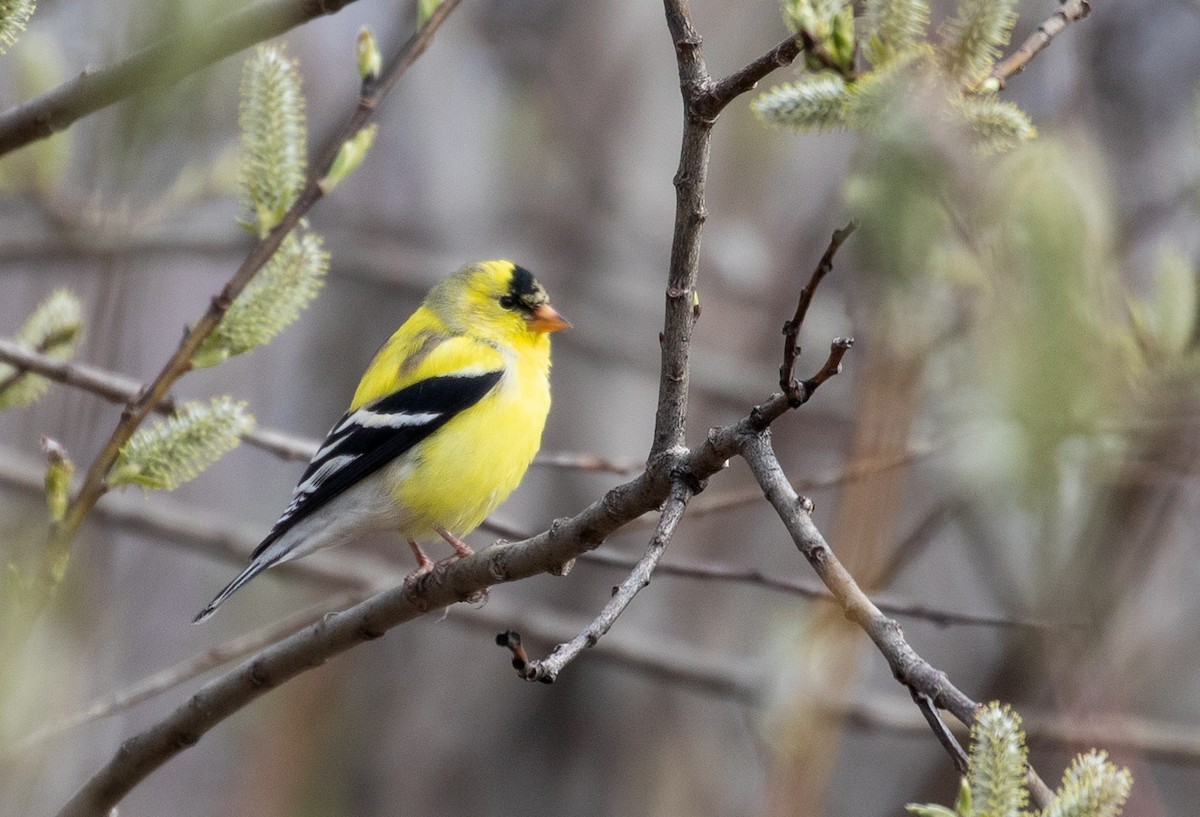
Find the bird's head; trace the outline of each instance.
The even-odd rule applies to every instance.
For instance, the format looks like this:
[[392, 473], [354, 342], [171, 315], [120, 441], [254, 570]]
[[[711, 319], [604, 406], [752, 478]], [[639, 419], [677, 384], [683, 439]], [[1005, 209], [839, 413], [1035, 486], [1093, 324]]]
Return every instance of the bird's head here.
[[468, 265], [447, 279], [430, 293], [427, 305], [452, 327], [501, 344], [512, 344], [543, 339], [546, 334], [571, 326], [551, 305], [546, 291], [527, 269], [504, 260], [493, 260]]

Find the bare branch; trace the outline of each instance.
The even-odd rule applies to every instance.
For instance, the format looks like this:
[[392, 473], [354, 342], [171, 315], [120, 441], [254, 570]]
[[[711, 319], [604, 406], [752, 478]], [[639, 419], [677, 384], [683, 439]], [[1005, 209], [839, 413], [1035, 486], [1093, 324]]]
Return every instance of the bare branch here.
[[694, 102], [712, 86], [704, 61], [700, 37], [692, 25], [686, 0], [665, 0], [667, 23], [674, 45], [685, 114], [679, 165], [674, 180], [676, 192], [676, 214], [668, 272], [664, 326], [661, 338], [661, 361], [658, 402], [649, 460], [653, 460], [674, 448], [682, 447], [685, 441], [690, 375], [689, 361], [692, 331], [696, 319], [693, 302], [698, 274], [701, 231], [707, 216], [704, 197], [710, 151], [711, 131], [714, 119], [696, 115], [693, 111]]
[[[823, 602], [837, 601], [824, 586], [796, 578], [788, 578], [770, 575], [758, 569], [712, 562], [671, 560], [662, 562], [656, 567], [656, 574], [660, 576], [745, 584]], [[891, 615], [921, 619], [940, 626], [958, 625], [991, 627], [1007, 629], [1024, 629], [1041, 632], [1083, 626], [1079, 623], [1046, 621], [1037, 619], [960, 612], [934, 607], [919, 603], [877, 595], [873, 599], [879, 609]], [[596, 550], [579, 556], [579, 561], [600, 566], [631, 570], [638, 562], [634, 557], [605, 550]]]
[[692, 493], [677, 482], [661, 513], [659, 525], [645, 553], [622, 583], [615, 589], [612, 597], [597, 617], [571, 641], [558, 645], [548, 658], [517, 663], [521, 657], [519, 636], [510, 631], [497, 638], [498, 643], [505, 646], [515, 643], [514, 664], [524, 680], [552, 683], [565, 666], [586, 649], [594, 646], [611, 628], [619, 616], [642, 589], [649, 585], [652, 574], [677, 528]]
[[[966, 725], [973, 723], [979, 705], [955, 687], [945, 674], [928, 663], [907, 642], [898, 623], [886, 617], [861, 589], [830, 548], [806, 511], [800, 497], [793, 491], [776, 458], [767, 435], [761, 434], [743, 437], [741, 451], [767, 498], [784, 524], [797, 547], [833, 595], [848, 617], [866, 633], [889, 664], [896, 679], [916, 695], [924, 696], [932, 705], [951, 713]], [[1040, 808], [1047, 806], [1054, 796], [1030, 766], [1026, 780]]]
[[969, 766], [967, 753], [963, 749], [940, 714], [930, 697], [925, 694], [910, 688], [911, 695], [925, 721], [948, 753], [960, 775], [966, 775]]
[[[740, 95], [754, 89], [759, 81], [777, 69], [791, 64], [802, 50], [802, 35], [795, 35], [786, 39], [770, 51], [738, 71], [715, 83], [692, 103], [697, 114], [709, 118], [714, 118], [731, 102]], [[811, 36], [807, 42], [811, 43]]]
[[1091, 10], [1090, 0], [1060, 0], [1060, 8], [1048, 19], [1039, 25], [1037, 29], [1026, 39], [1016, 51], [996, 64], [984, 82], [994, 84], [996, 90], [1003, 89], [1010, 78], [1024, 70], [1028, 63], [1050, 44], [1053, 39], [1064, 30], [1069, 24], [1086, 18]]
[[726, 105], [772, 71], [793, 61], [800, 51], [798, 44], [815, 47], [811, 37], [790, 37], [763, 56], [718, 83], [709, 76], [704, 60], [701, 38], [693, 25], [687, 0], [664, 0], [667, 24], [674, 45], [684, 110], [684, 128], [678, 169], [673, 181], [676, 189], [676, 216], [669, 264], [664, 325], [661, 337], [661, 363], [658, 401], [650, 460], [672, 449], [684, 446], [690, 378], [689, 360], [692, 330], [697, 316], [692, 304], [698, 275], [701, 232], [707, 216], [704, 194], [707, 179], [711, 131], [718, 115]]
[[169, 38], [142, 50], [125, 60], [101, 70], [85, 69], [73, 79], [33, 99], [0, 113], [0, 156], [65, 129], [78, 119], [144, 90], [169, 87], [194, 72], [261, 41], [268, 39], [318, 17], [337, 12], [355, 0], [264, 0], [206, 26], [197, 27], [184, 37]]
[[795, 379], [795, 363], [801, 351], [798, 342], [798, 337], [817, 288], [828, 273], [832, 270], [834, 257], [843, 243], [858, 226], [854, 221], [850, 221], [845, 228], [834, 231], [830, 242], [806, 285], [802, 288], [794, 316], [783, 324], [783, 333], [785, 337], [783, 360], [780, 370], [780, 388], [785, 393], [792, 394], [798, 387]]

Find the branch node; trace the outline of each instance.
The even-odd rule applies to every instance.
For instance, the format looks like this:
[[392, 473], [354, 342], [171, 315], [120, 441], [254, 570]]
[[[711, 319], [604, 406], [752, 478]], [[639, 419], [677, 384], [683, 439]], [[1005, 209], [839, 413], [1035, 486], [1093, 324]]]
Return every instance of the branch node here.
[[246, 676], [251, 685], [258, 688], [267, 688], [271, 686], [270, 678], [265, 672], [261, 659], [255, 659], [249, 666], [246, 673]]
[[558, 577], [565, 577], [570, 573], [576, 563], [576, 559], [568, 559], [568, 560], [557, 565], [551, 567], [548, 571], [550, 574]]

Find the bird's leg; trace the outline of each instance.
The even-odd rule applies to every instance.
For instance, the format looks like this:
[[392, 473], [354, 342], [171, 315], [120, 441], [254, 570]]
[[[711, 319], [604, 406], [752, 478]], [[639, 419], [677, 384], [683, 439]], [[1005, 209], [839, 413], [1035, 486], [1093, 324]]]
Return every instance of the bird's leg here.
[[438, 534], [455, 550], [456, 556], [450, 558], [457, 559], [473, 555], [474, 551], [464, 542], [453, 534], [446, 530], [440, 527], [435, 529]]
[[413, 574], [416, 575], [427, 572], [433, 567], [433, 563], [423, 551], [416, 541], [412, 539], [407, 539], [408, 543], [416, 559], [418, 565]]
[[417, 567], [406, 575], [403, 582], [406, 594], [411, 598], [418, 598], [418, 580], [433, 570], [434, 564], [422, 550], [415, 540], [411, 539], [407, 540], [417, 562]]

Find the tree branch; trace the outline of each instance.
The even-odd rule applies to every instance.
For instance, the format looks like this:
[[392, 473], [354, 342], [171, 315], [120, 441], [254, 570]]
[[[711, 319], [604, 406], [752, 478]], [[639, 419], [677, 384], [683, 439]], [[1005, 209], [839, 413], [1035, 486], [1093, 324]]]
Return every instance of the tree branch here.
[[687, 0], [664, 0], [666, 19], [675, 52], [684, 112], [684, 128], [678, 169], [673, 181], [676, 189], [676, 213], [668, 273], [664, 327], [661, 337], [661, 361], [659, 393], [650, 459], [684, 445], [690, 378], [689, 361], [692, 331], [697, 317], [694, 307], [702, 227], [707, 217], [704, 195], [708, 169], [712, 126], [722, 109], [772, 71], [793, 61], [799, 52], [795, 37], [789, 38], [762, 57], [717, 83], [709, 75], [704, 61], [701, 37], [693, 26]]
[[693, 108], [697, 114], [713, 119], [731, 102], [738, 96], [754, 89], [759, 81], [777, 69], [788, 66], [795, 60], [802, 50], [802, 35], [793, 35], [783, 41], [773, 49], [738, 71], [713, 84], [693, 101]]
[[1028, 37], [1016, 51], [996, 64], [989, 75], [984, 81], [984, 85], [993, 84], [996, 90], [1003, 89], [1010, 78], [1024, 70], [1028, 63], [1050, 44], [1053, 39], [1064, 30], [1069, 24], [1086, 18], [1091, 10], [1090, 0], [1060, 0], [1060, 8]]
[[206, 26], [197, 27], [185, 36], [169, 38], [147, 47], [125, 60], [100, 70], [85, 69], [73, 79], [33, 99], [0, 113], [0, 156], [62, 130], [83, 117], [146, 89], [170, 87], [192, 73], [256, 43], [271, 38], [318, 17], [335, 13], [355, 0], [264, 0]]
[[[775, 576], [758, 569], [713, 562], [675, 560], [661, 562], [655, 569], [658, 576], [744, 584], [823, 602], [837, 602], [824, 586], [796, 578]], [[1043, 632], [1083, 626], [1077, 623], [1057, 622], [1028, 618], [960, 612], [909, 601], [877, 595], [872, 599], [882, 611], [892, 615], [920, 619], [939, 626], [955, 625], [992, 627], [1003, 629], [1020, 629]], [[588, 552], [579, 557], [579, 561], [599, 566], [631, 570], [637, 563], [636, 558], [605, 549]]]
[[[915, 695], [923, 696], [936, 707], [949, 712], [967, 725], [973, 724], [979, 705], [955, 687], [944, 673], [936, 669], [921, 657], [907, 642], [898, 623], [886, 617], [861, 589], [830, 548], [814, 524], [801, 499], [792, 489], [774, 454], [768, 433], [743, 437], [740, 451], [767, 498], [784, 524], [797, 547], [836, 599], [848, 617], [866, 633], [889, 664], [895, 678]], [[1030, 766], [1026, 780], [1038, 805], [1045, 808], [1054, 796]]]
[[[180, 541], [186, 548], [239, 566], [262, 537], [245, 525], [231, 524], [226, 515], [193, 511], [188, 507], [160, 497], [148, 502], [138, 497], [112, 496], [95, 511], [102, 517], [151, 538]], [[706, 581], [739, 583], [816, 600], [835, 601], [823, 586], [796, 578], [772, 576], [757, 569], [712, 562], [678, 560], [660, 562], [655, 569], [656, 575]], [[958, 612], [896, 598], [876, 596], [873, 601], [888, 614], [924, 620], [939, 626], [977, 626], [1045, 631], [1085, 626], [1081, 623]], [[337, 586], [368, 587], [387, 574], [387, 568], [368, 561], [360, 554], [348, 559], [344, 552], [329, 560], [321, 554], [279, 565], [271, 572]], [[44, 469], [39, 462], [25, 462], [20, 452], [0, 447], [0, 486], [21, 490], [40, 496], [44, 491]], [[598, 566], [632, 571], [639, 559], [633, 556], [600, 549], [579, 554], [578, 561]], [[529, 538], [526, 534], [497, 525], [503, 535], [514, 541]], [[689, 503], [689, 518], [695, 518], [695, 501]], [[395, 582], [404, 578], [397, 572]], [[761, 489], [755, 493], [762, 500]]]

